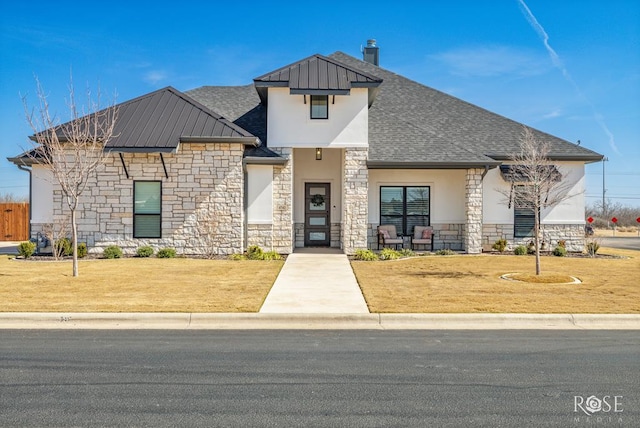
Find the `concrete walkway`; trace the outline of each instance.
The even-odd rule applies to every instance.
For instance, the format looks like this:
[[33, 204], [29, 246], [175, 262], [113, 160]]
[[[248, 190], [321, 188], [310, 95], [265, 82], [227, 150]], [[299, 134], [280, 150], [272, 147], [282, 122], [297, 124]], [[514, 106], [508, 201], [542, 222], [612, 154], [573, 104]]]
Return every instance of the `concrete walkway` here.
[[361, 314], [369, 311], [347, 257], [340, 250], [330, 249], [297, 249], [294, 253], [289, 255], [271, 290], [261, 308], [259, 313], [286, 313], [290, 314], [301, 313]]

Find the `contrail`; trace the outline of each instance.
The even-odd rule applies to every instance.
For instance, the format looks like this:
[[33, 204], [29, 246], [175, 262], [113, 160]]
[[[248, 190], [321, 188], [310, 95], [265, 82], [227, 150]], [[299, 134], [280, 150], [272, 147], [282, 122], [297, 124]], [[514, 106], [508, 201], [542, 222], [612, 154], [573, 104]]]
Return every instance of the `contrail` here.
[[518, 0], [519, 3], [527, 20], [532, 27], [538, 34], [542, 40], [544, 45], [548, 52], [555, 67], [559, 69], [565, 78], [574, 88], [576, 92], [591, 108], [595, 120], [604, 132], [609, 138], [609, 144], [611, 148], [616, 154], [620, 154], [613, 135], [605, 123], [602, 115], [598, 113], [594, 105], [584, 94], [573, 79], [564, 65], [561, 59], [554, 49], [549, 45], [549, 36], [523, 0]]

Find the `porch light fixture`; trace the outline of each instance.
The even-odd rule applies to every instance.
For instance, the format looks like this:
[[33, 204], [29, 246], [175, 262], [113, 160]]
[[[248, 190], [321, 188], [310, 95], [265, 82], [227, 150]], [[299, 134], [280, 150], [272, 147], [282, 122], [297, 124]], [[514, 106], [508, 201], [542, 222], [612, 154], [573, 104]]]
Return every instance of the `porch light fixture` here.
[[316, 148], [315, 151], [315, 159], [318, 160], [322, 160], [322, 148]]

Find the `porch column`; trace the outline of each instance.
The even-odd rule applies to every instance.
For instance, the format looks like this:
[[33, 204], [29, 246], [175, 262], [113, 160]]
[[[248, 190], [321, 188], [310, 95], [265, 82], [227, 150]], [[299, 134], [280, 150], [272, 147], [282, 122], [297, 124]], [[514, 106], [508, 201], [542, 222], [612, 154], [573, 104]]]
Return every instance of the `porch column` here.
[[483, 169], [475, 168], [473, 169], [468, 169], [466, 173], [465, 199], [466, 209], [466, 221], [464, 235], [464, 246], [467, 253], [472, 254], [482, 253], [482, 210], [483, 194], [482, 177]]
[[368, 203], [368, 170], [366, 165], [366, 161], [368, 156], [368, 148], [363, 147], [359, 148], [344, 148], [343, 196], [343, 209], [341, 233], [342, 248], [346, 254], [352, 254], [358, 249], [367, 249], [367, 241]]
[[281, 166], [274, 166], [273, 171], [273, 234], [272, 239], [274, 251], [284, 254], [289, 254], [293, 252], [294, 245], [293, 224], [293, 194], [294, 190], [293, 181], [293, 148], [272, 148], [273, 151], [288, 159], [287, 163]]

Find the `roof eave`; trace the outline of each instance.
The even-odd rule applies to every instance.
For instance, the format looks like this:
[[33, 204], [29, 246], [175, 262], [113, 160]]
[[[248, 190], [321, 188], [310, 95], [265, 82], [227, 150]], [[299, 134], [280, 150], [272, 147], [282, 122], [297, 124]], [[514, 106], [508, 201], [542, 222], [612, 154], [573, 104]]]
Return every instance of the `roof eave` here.
[[243, 159], [243, 164], [248, 165], [250, 164], [255, 165], [283, 165], [287, 163], [288, 159], [281, 157], [268, 157], [252, 156], [248, 156]]
[[408, 162], [386, 161], [380, 161], [370, 160], [366, 162], [369, 169], [458, 169], [481, 168], [486, 168], [491, 169], [495, 168], [502, 163], [498, 161], [456, 162], [449, 162], [445, 161], [441, 162]]
[[245, 145], [255, 146], [257, 147], [260, 143], [260, 138], [253, 136], [240, 137], [222, 136], [180, 136], [180, 141], [184, 143], [241, 143]]
[[[551, 161], [577, 161], [581, 162], [590, 163], [601, 161], [605, 156], [595, 153], [592, 154], [574, 155], [552, 154], [547, 157]], [[498, 155], [491, 155], [486, 155], [493, 159], [501, 161], [514, 161], [513, 156], [505, 155], [502, 154]]]

